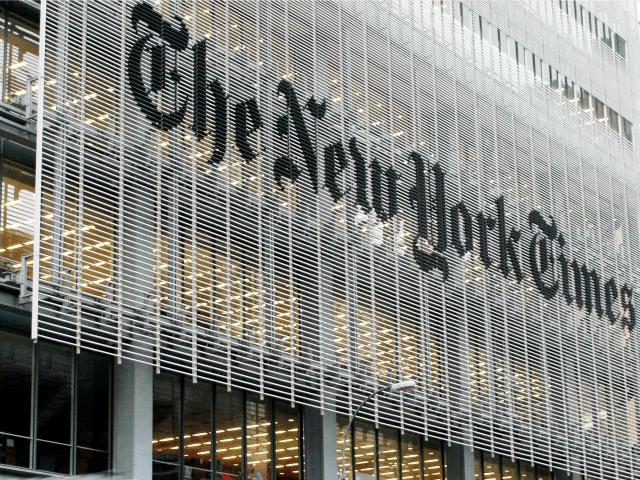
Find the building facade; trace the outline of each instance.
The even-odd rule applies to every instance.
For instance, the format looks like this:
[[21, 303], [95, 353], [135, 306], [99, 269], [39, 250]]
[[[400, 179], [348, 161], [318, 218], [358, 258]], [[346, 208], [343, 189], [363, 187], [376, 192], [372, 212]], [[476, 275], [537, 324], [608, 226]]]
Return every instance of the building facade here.
[[[640, 279], [639, 181], [636, 144], [640, 55], [635, 2], [509, 1], [226, 2], [141, 0], [110, 2], [5, 2], [2, 6], [2, 99], [0, 119], [3, 188], [0, 233], [0, 403], [0, 475], [78, 474], [114, 471], [137, 479], [308, 480], [334, 478], [342, 462], [350, 480], [634, 479], [640, 477], [638, 442], [639, 349], [635, 289]], [[362, 409], [345, 441], [348, 419], [371, 392], [406, 379], [416, 381], [416, 391], [377, 395]]]

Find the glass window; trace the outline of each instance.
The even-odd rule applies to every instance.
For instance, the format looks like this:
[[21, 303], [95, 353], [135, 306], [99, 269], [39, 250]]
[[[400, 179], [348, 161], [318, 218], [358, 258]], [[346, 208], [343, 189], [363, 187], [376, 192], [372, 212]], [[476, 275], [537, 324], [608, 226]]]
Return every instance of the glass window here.
[[[246, 451], [248, 478], [250, 480], [271, 480], [271, 428], [272, 416], [271, 401], [260, 400], [258, 395], [252, 394], [247, 394], [246, 417], [246, 443], [247, 441]], [[285, 455], [281, 458], [285, 460], [291, 460], [293, 456]]]
[[3, 78], [5, 102], [21, 108], [26, 104], [27, 80], [38, 76], [39, 34], [39, 26], [10, 12], [8, 12], [8, 30], [6, 34], [6, 46], [5, 77]]
[[615, 46], [616, 52], [624, 58], [626, 58], [626, 41], [621, 37], [617, 34], [615, 34]]
[[529, 462], [521, 461], [519, 462], [520, 474], [520, 479], [523, 480], [534, 480], [534, 466]]
[[72, 349], [59, 345], [46, 342], [39, 342], [38, 374], [37, 447], [37, 468], [43, 470], [65, 474], [69, 474], [70, 458], [71, 427], [72, 369]]
[[442, 442], [434, 439], [427, 440], [424, 440], [423, 451], [424, 478], [430, 480], [442, 480], [444, 475], [444, 468], [442, 460], [443, 459]]
[[5, 139], [3, 140], [4, 153], [2, 163], [2, 194], [0, 216], [0, 256], [2, 260], [0, 268], [7, 268], [14, 272], [18, 270], [22, 255], [33, 253], [34, 233], [35, 181], [34, 169], [14, 162], [6, 158], [12, 154], [16, 156], [22, 155], [24, 148]]
[[594, 97], [594, 105], [596, 117], [598, 120], [603, 121], [605, 120], [605, 107], [603, 102]]
[[401, 436], [402, 464], [402, 480], [421, 479], [421, 474], [420, 459], [421, 455], [420, 448], [420, 439], [418, 435], [406, 433]]
[[276, 401], [275, 406], [275, 415], [276, 467], [276, 476], [277, 480], [296, 480], [300, 478], [300, 464], [301, 460], [299, 456], [299, 438], [300, 431], [298, 409], [286, 402]]
[[29, 467], [30, 428], [31, 410], [31, 381], [33, 344], [30, 339], [2, 331], [0, 338], [0, 384], [2, 388], [2, 395], [0, 395], [0, 411], [12, 413], [0, 415], [0, 463], [23, 467]]
[[209, 478], [209, 473], [211, 469], [213, 406], [213, 385], [207, 382], [194, 383], [189, 379], [184, 379], [184, 405], [183, 409], [184, 421], [184, 479], [202, 480]]
[[586, 112], [590, 112], [591, 107], [590, 106], [590, 96], [589, 92], [582, 88], [581, 87], [580, 102], [580, 107]]
[[625, 118], [623, 119], [624, 129], [624, 134], [625, 138], [629, 141], [633, 141], [633, 124]]
[[231, 480], [243, 477], [242, 425], [243, 419], [243, 393], [235, 390], [228, 392], [225, 386], [216, 386], [216, 393], [216, 471], [220, 477], [230, 477]]
[[536, 465], [535, 469], [536, 471], [536, 480], [552, 480], [551, 476], [551, 472], [549, 468], [542, 466]]
[[153, 477], [159, 479], [179, 479], [179, 457], [180, 417], [181, 379], [177, 374], [154, 374], [153, 402]]
[[610, 108], [609, 109], [609, 124], [612, 129], [617, 133], [621, 132], [620, 131], [619, 120], [619, 116], [617, 112]]
[[76, 467], [76, 474], [83, 474], [100, 472], [108, 469], [109, 429], [110, 383], [110, 374], [111, 358], [88, 352], [84, 352], [76, 356], [77, 374], [77, 443], [78, 447]]
[[355, 480], [375, 480], [377, 475], [376, 464], [376, 431], [373, 425], [366, 422], [356, 420], [353, 425], [354, 433], [354, 462]]
[[481, 480], [483, 479], [482, 456], [482, 452], [478, 449], [474, 450], [474, 461], [475, 477]]
[[502, 467], [502, 480], [518, 480], [517, 461], [514, 460], [508, 457], [502, 457], [501, 461]]
[[399, 467], [398, 456], [399, 452], [398, 443], [398, 432], [397, 430], [385, 427], [380, 427], [378, 433], [378, 451], [380, 478], [387, 480], [394, 480], [399, 478]]
[[346, 417], [338, 415], [337, 418], [337, 451], [339, 468], [341, 469], [344, 463], [345, 473], [345, 478], [350, 480], [351, 470], [351, 434], [347, 437], [346, 444], [344, 447], [345, 455], [343, 460], [342, 453], [345, 433], [346, 431], [349, 419]]
[[500, 480], [500, 458], [497, 456], [493, 456], [488, 452], [483, 452], [483, 468], [484, 480]]

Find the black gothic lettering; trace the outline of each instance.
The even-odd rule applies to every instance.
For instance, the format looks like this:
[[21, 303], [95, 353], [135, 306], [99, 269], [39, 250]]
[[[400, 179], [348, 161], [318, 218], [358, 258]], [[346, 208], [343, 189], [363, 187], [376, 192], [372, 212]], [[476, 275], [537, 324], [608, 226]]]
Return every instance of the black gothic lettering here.
[[445, 282], [449, 279], [449, 267], [446, 258], [441, 254], [437, 252], [428, 253], [421, 250], [418, 243], [420, 237], [416, 236], [413, 242], [413, 253], [414, 259], [422, 271], [428, 273], [436, 269], [441, 271], [442, 275], [442, 281]]
[[416, 262], [420, 266], [421, 270], [427, 273], [435, 269], [441, 270], [443, 276], [443, 281], [447, 281], [449, 274], [449, 268], [445, 257], [441, 254], [437, 252], [433, 252], [429, 253], [422, 251], [418, 243], [420, 239], [429, 240], [427, 198], [425, 168], [424, 159], [416, 152], [412, 152], [410, 155], [415, 165], [415, 172], [416, 184], [411, 188], [410, 195], [410, 199], [412, 207], [417, 209], [418, 215], [418, 233], [413, 242], [413, 255]]
[[[456, 249], [459, 255], [463, 256], [468, 252], [473, 251], [474, 246], [473, 241], [473, 220], [469, 212], [464, 203], [461, 201], [450, 209], [451, 229], [452, 244]], [[460, 216], [462, 216], [465, 240], [463, 245], [460, 236]]]
[[305, 106], [305, 107], [311, 114], [315, 118], [319, 120], [323, 119], [325, 115], [327, 106], [326, 101], [327, 100], [323, 100], [322, 103], [318, 103], [313, 96], [309, 100]]
[[618, 297], [618, 291], [615, 279], [611, 277], [605, 284], [605, 305], [606, 313], [612, 325], [615, 324], [620, 314], [616, 315], [613, 311], [613, 306]]
[[548, 240], [542, 234], [536, 233], [530, 242], [529, 259], [530, 267], [534, 281], [539, 292], [543, 295], [545, 299], [550, 300], [554, 298], [559, 288], [559, 282], [554, 279], [550, 285], [545, 284], [543, 276], [549, 269], [553, 261], [549, 251]]
[[[562, 251], [558, 258], [560, 265], [562, 280], [562, 293], [568, 306], [574, 301], [574, 296], [571, 294], [570, 281], [569, 261], [566, 257]], [[565, 241], [563, 236], [561, 233], [558, 237], [558, 242], [562, 250], [565, 245]]]
[[165, 44], [161, 45], [156, 45], [151, 48], [151, 85], [150, 92], [156, 93], [164, 88], [166, 83], [166, 61]]
[[371, 209], [368, 199], [366, 162], [359, 149], [356, 138], [352, 137], [349, 143], [349, 149], [351, 157], [354, 161], [356, 178], [356, 205], [359, 205], [365, 213], [368, 213]]
[[438, 162], [431, 169], [434, 174], [435, 184], [435, 202], [436, 216], [438, 235], [438, 240], [435, 246], [435, 249], [440, 252], [445, 252], [448, 246], [447, 241], [446, 212], [445, 177], [445, 173]]
[[418, 237], [429, 240], [429, 220], [428, 216], [425, 165], [424, 161], [418, 152], [412, 152], [410, 155], [415, 165], [415, 176], [416, 184], [410, 189], [410, 200], [412, 208], [416, 208], [418, 215]]
[[604, 313], [602, 306], [601, 295], [600, 277], [594, 269], [590, 271], [584, 263], [576, 273], [574, 268], [574, 272], [581, 276], [581, 283], [584, 287], [584, 306], [588, 314], [591, 314], [595, 305], [596, 315], [601, 318]]
[[337, 177], [348, 165], [345, 152], [342, 143], [338, 142], [331, 145], [326, 146], [324, 150], [325, 160], [325, 186], [329, 191], [334, 202], [338, 202], [346, 193], [341, 190], [337, 182]]
[[194, 97], [193, 130], [197, 140], [202, 140], [207, 134], [207, 92], [206, 88], [207, 74], [207, 67], [206, 62], [207, 48], [206, 39], [197, 43], [193, 46], [194, 58], [194, 68], [193, 93]]
[[[235, 131], [236, 143], [242, 157], [246, 163], [249, 163], [258, 156], [250, 145], [248, 137], [259, 129], [263, 127], [263, 123], [260, 111], [255, 97], [248, 100], [235, 105]], [[248, 119], [251, 123], [251, 128], [248, 128]]]
[[[142, 73], [142, 58], [147, 42], [153, 38], [154, 34], [148, 34], [137, 40], [132, 47], [127, 64], [127, 75], [133, 97], [140, 109], [153, 126], [167, 132], [183, 121], [187, 109], [188, 97], [177, 110], [170, 113], [161, 112], [154, 104], [150, 97], [150, 93], [156, 92], [165, 85], [166, 53], [164, 48], [152, 47], [152, 76], [151, 89], [147, 90], [144, 84]], [[152, 6], [146, 3], [139, 3], [133, 7], [131, 18], [132, 24], [136, 33], [139, 22], [145, 22], [151, 30], [178, 52], [187, 49], [189, 39], [189, 32], [184, 22], [180, 20], [181, 26], [179, 30], [163, 19], [161, 14], [153, 10]], [[180, 79], [177, 72], [172, 72], [172, 76], [177, 83]]]
[[308, 173], [310, 175], [314, 191], [318, 194], [318, 170], [316, 154], [306, 125], [304, 119], [302, 109], [298, 101], [293, 85], [289, 81], [282, 79], [277, 87], [277, 93], [284, 95], [287, 101], [287, 108], [293, 124], [302, 153], [306, 163]]
[[483, 212], [479, 212], [476, 217], [479, 232], [480, 256], [482, 262], [485, 267], [488, 268], [492, 265], [493, 261], [489, 254], [488, 241], [488, 231], [494, 229], [496, 222], [494, 218], [490, 216], [485, 216]]
[[382, 167], [378, 160], [374, 159], [371, 163], [370, 167], [371, 169], [371, 177], [372, 199], [373, 207], [378, 218], [383, 222], [387, 220], [388, 216], [383, 207], [382, 196]]
[[213, 94], [214, 104], [214, 116], [215, 114], [214, 127], [213, 152], [209, 162], [214, 163], [219, 163], [224, 160], [227, 147], [228, 102], [228, 98], [221, 83], [217, 79], [210, 83], [210, 88]]
[[623, 312], [623, 319], [622, 321], [623, 327], [628, 327], [630, 333], [635, 328], [636, 322], [636, 318], [635, 309], [632, 302], [633, 288], [626, 284], [620, 289], [621, 304]]
[[392, 168], [394, 167], [390, 167], [386, 170], [385, 174], [387, 177], [388, 208], [388, 219], [392, 219], [396, 216], [398, 212], [397, 193], [397, 185], [400, 175]]
[[543, 277], [553, 263], [554, 259], [550, 251], [550, 246], [548, 242], [555, 240], [557, 235], [557, 230], [555, 220], [551, 219], [551, 223], [547, 223], [538, 211], [534, 210], [529, 214], [529, 228], [532, 229], [535, 223], [542, 233], [536, 233], [532, 239], [530, 244], [529, 255], [529, 263], [534, 281], [539, 292], [543, 295], [545, 299], [550, 300], [555, 297], [559, 288], [559, 282], [554, 278], [550, 285], [545, 284]]
[[274, 163], [273, 171], [274, 173], [274, 178], [280, 189], [284, 191], [285, 187], [282, 183], [282, 178], [286, 178], [290, 180], [290, 182], [295, 183], [301, 174], [300, 170], [292, 159], [286, 156], [280, 156]]
[[574, 260], [571, 265], [573, 272], [574, 286], [575, 298], [576, 304], [579, 309], [582, 309], [584, 305], [584, 301], [582, 285], [582, 277], [581, 268], [577, 261]]
[[497, 216], [499, 240], [500, 240], [500, 269], [506, 279], [513, 268], [518, 284], [523, 279], [523, 275], [517, 255], [514, 244], [519, 241], [521, 234], [515, 227], [512, 228], [508, 238], [506, 232], [507, 228], [506, 223], [504, 201], [504, 196], [500, 196], [495, 202], [498, 212]]

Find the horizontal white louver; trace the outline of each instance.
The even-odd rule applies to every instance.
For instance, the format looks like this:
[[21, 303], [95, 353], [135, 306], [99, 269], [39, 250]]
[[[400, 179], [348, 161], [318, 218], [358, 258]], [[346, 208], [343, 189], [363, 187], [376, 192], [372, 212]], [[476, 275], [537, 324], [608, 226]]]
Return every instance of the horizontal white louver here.
[[[630, 478], [637, 469], [638, 333], [634, 328], [633, 287], [638, 278], [638, 179], [635, 146], [602, 121], [532, 68], [535, 61], [568, 74], [569, 62], [536, 57], [560, 44], [531, 35], [520, 56], [516, 42], [485, 19], [495, 15], [525, 15], [531, 32], [547, 31], [554, 23], [512, 2], [467, 3], [449, 2], [91, 2], [43, 2], [45, 16], [40, 235], [35, 335], [324, 409], [349, 413], [374, 387], [411, 377], [420, 385], [416, 393], [379, 397], [363, 415], [383, 424], [599, 478]], [[517, 42], [529, 31], [521, 26]]]

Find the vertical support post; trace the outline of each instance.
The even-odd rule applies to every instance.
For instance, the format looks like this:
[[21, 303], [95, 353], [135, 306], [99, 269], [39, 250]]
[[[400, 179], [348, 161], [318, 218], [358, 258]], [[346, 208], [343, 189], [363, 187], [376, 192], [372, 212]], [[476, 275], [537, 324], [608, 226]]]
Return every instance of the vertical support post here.
[[303, 414], [304, 427], [305, 475], [305, 480], [320, 480], [336, 478], [339, 467], [337, 435], [337, 429], [336, 414], [325, 410], [324, 413], [319, 409], [305, 406]]
[[446, 448], [447, 467], [447, 476], [448, 480], [475, 480], [475, 466], [474, 451], [467, 446], [465, 446], [458, 444], [450, 444], [444, 448]]
[[153, 422], [153, 370], [151, 366], [126, 359], [114, 367], [114, 437], [118, 440], [114, 442], [113, 465], [114, 471], [124, 476], [138, 480], [152, 480], [152, 446]]

